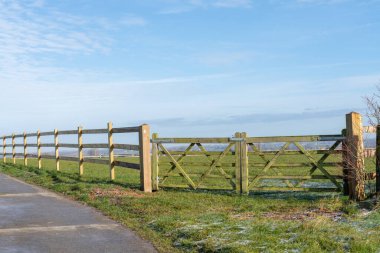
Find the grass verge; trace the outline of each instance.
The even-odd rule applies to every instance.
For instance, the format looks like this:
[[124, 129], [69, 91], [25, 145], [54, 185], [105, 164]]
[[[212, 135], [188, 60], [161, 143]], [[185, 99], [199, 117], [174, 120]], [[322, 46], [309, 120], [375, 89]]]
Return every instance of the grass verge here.
[[144, 194], [138, 190], [138, 172], [130, 170], [117, 170], [117, 180], [113, 182], [107, 181], [107, 168], [96, 165], [85, 171], [85, 175], [81, 178], [76, 175], [76, 163], [62, 163], [62, 172], [54, 172], [54, 162], [47, 162], [42, 170], [32, 167], [26, 167], [19, 165], [0, 164], [0, 172], [7, 174], [65, 195], [94, 207], [113, 219], [133, 229], [142, 237], [151, 241], [160, 252], [380, 252], [380, 214], [379, 210], [364, 211], [354, 204], [349, 204], [345, 198], [337, 194], [297, 193], [258, 193], [247, 196], [239, 196], [233, 193], [217, 191], [165, 190], [150, 194]]

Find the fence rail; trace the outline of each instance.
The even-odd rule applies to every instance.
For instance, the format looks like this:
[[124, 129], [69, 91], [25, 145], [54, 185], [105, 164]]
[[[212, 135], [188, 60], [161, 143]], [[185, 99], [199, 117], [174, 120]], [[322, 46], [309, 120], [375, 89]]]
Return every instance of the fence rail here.
[[[131, 127], [113, 128], [112, 124], [110, 121], [105, 129], [83, 129], [79, 126], [77, 130], [60, 130], [56, 129], [53, 131], [28, 133], [7, 135], [3, 136], [3, 162], [6, 163], [8, 158], [12, 158], [14, 165], [16, 162], [16, 157], [23, 157], [24, 166], [28, 166], [28, 158], [36, 158], [38, 162], [38, 168], [42, 169], [42, 159], [51, 159], [55, 160], [56, 171], [60, 171], [60, 161], [69, 161], [78, 162], [78, 173], [81, 177], [84, 172], [84, 163], [91, 163], [109, 165], [110, 180], [115, 180], [115, 166], [127, 168], [135, 169], [140, 171], [140, 182], [142, 190], [148, 192], [152, 191], [151, 184], [150, 129], [149, 125], [143, 125], [135, 127]], [[116, 160], [118, 156], [114, 154], [114, 150], [125, 150], [138, 151], [140, 159], [138, 163], [127, 162]], [[137, 133], [139, 137], [139, 144], [115, 144], [113, 141], [113, 134]], [[97, 159], [84, 157], [83, 150], [90, 148], [101, 148], [108, 149], [108, 159]], [[107, 134], [107, 143], [101, 143], [83, 144], [83, 134], [89, 135], [98, 134]], [[59, 143], [59, 136], [76, 135], [78, 139], [77, 143]], [[78, 153], [78, 157], [73, 157], [60, 155], [60, 148], [76, 149]], [[42, 143], [40, 138], [44, 136], [53, 136], [55, 140], [51, 143]], [[54, 148], [54, 155], [42, 154], [41, 149], [47, 147]], [[27, 151], [29, 147], [37, 148], [37, 154], [32, 154]], [[33, 143], [28, 143], [29, 137], [37, 137]], [[23, 147], [23, 153], [17, 153], [16, 148]], [[16, 139], [23, 139], [23, 144], [16, 143]], [[7, 148], [12, 148], [12, 153], [7, 152]], [[11, 139], [10, 143], [6, 142]]]

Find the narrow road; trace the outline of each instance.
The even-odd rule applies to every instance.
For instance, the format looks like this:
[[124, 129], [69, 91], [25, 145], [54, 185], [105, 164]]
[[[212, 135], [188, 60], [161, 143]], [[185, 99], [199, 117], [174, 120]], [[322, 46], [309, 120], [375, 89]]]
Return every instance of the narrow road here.
[[91, 208], [72, 201], [50, 192], [25, 183], [0, 173], [0, 252], [23, 253], [64, 253], [95, 253], [99, 252], [103, 253], [130, 252], [137, 253], [156, 252], [152, 245], [138, 237], [130, 230], [109, 219]]

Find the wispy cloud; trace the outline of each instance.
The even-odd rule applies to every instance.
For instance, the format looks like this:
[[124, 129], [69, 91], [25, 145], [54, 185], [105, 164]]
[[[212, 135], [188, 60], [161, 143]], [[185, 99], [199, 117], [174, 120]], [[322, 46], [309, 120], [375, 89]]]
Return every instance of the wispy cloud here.
[[148, 24], [147, 20], [142, 17], [133, 14], [129, 14], [127, 15], [121, 19], [120, 23], [123, 25], [130, 26], [144, 26]]
[[252, 5], [252, 0], [196, 0], [174, 1], [162, 0], [167, 6], [163, 8], [160, 12], [162, 14], [177, 14], [192, 11], [198, 9], [221, 8], [250, 8]]

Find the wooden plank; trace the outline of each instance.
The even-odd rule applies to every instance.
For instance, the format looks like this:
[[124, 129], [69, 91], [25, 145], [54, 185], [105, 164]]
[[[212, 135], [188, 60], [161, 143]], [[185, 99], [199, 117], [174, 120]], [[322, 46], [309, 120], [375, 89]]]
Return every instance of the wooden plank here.
[[230, 143], [230, 138], [158, 138], [154, 140], [154, 142], [159, 143]]
[[242, 194], [249, 194], [249, 179], [248, 160], [248, 145], [246, 141], [245, 141], [247, 137], [247, 133], [243, 132], [242, 134], [241, 132], [241, 138], [243, 138], [243, 140], [241, 143], [241, 182], [242, 186], [241, 191], [242, 189]]
[[53, 136], [55, 134], [54, 131], [50, 131], [52, 132], [42, 132], [41, 131], [40, 136]]
[[7, 148], [6, 142], [6, 138], [7, 137], [3, 136], [3, 163], [6, 163], [7, 162], [6, 155], [6, 146]]
[[[177, 163], [179, 163], [183, 166], [190, 167], [209, 167], [213, 164], [215, 160], [213, 160], [212, 157], [210, 162], [192, 162], [194, 161], [185, 162], [181, 161]], [[228, 163], [229, 162], [218, 162], [217, 166], [228, 167], [236, 167], [236, 163], [232, 162]], [[174, 165], [173, 162], [167, 161], [169, 162], [165, 162], [161, 161], [159, 163], [160, 166], [165, 166]], [[224, 157], [226, 157], [225, 155]]]
[[[194, 157], [198, 156], [203, 157], [204, 155], [204, 153], [200, 151], [190, 151], [186, 153], [188, 154], [186, 155], [190, 156], [194, 156]], [[181, 151], [169, 150], [172, 156], [181, 156], [184, 152], [185, 151]], [[208, 155], [209, 154], [213, 156], [218, 156], [222, 154], [224, 152], [220, 151], [208, 151]], [[226, 154], [226, 158], [228, 156], [234, 156], [235, 158], [235, 152], [233, 151], [231, 151]], [[166, 154], [162, 151], [159, 151], [159, 154], [163, 155]]]
[[[342, 154], [343, 151], [341, 150], [309, 150], [309, 153], [315, 155], [323, 155], [327, 154], [332, 155], [336, 154], [338, 155]], [[278, 152], [276, 151], [262, 151], [258, 152], [257, 151], [253, 152], [249, 152], [248, 154], [249, 156], [266, 155], [274, 155]], [[285, 151], [284, 151], [283, 155], [299, 155], [303, 153], [300, 151], [287, 150]]]
[[83, 147], [83, 139], [82, 135], [83, 131], [82, 127], [78, 127], [77, 133], [78, 135], [78, 159], [79, 165], [78, 163], [79, 171], [79, 176], [82, 176], [84, 172], [84, 164]]
[[192, 189], [196, 189], [195, 183], [192, 180], [186, 173], [181, 166], [174, 158], [164, 146], [160, 143], [159, 145], [162, 150], [166, 153], [167, 157], [174, 163], [176, 167], [180, 172], [180, 173], [187, 181], [189, 185]]
[[[307, 167], [314, 166], [314, 164], [310, 162], [311, 163], [287, 163], [285, 164], [281, 163], [277, 163], [271, 167], [284, 168], [302, 168]], [[317, 162], [320, 164], [325, 167], [341, 167], [342, 165], [342, 163], [338, 162], [327, 162], [325, 163], [321, 162]], [[266, 166], [266, 163], [250, 163], [249, 166], [252, 167], [261, 167]]]
[[24, 147], [24, 144], [16, 144], [13, 146], [18, 147]]
[[85, 149], [90, 148], [109, 148], [109, 144], [95, 143], [93, 144], [83, 144], [83, 148], [87, 148]]
[[41, 158], [50, 159], [56, 159], [56, 156], [54, 155], [48, 155], [45, 154], [41, 155]]
[[77, 144], [73, 144], [59, 143], [58, 146], [64, 148], [76, 148], [79, 146]]
[[13, 138], [23, 138], [24, 136], [24, 134], [18, 134], [13, 136], [15, 137]]
[[82, 134], [105, 134], [109, 133], [109, 130], [107, 129], [84, 129], [86, 130], [82, 130]]
[[343, 136], [339, 135], [314, 135], [310, 136], [285, 136], [265, 137], [254, 137], [246, 138], [247, 143], [261, 143], [280, 142], [307, 142], [328, 141], [334, 141], [343, 140], [344, 138]]
[[59, 135], [77, 135], [78, 133], [78, 131], [76, 130], [62, 130], [64, 131], [59, 131]]
[[56, 144], [52, 143], [43, 143], [45, 144], [40, 144], [41, 147], [56, 147]]
[[122, 128], [113, 128], [113, 132], [111, 133], [139, 133], [140, 129], [140, 127], [124, 127]]
[[12, 152], [13, 164], [16, 164], [16, 157], [15, 142], [15, 134], [13, 134], [12, 137]]
[[[154, 191], [158, 191], [159, 189], [159, 153], [158, 144], [152, 141], [152, 190]], [[154, 140], [159, 137], [157, 133], [153, 133], [152, 136], [152, 140]]]
[[323, 166], [314, 159], [307, 151], [304, 147], [297, 142], [294, 142], [295, 146], [297, 146], [304, 154], [314, 165], [315, 166], [327, 177], [341, 190], [342, 190], [342, 188], [340, 184], [334, 179], [336, 178], [331, 177], [331, 175], [325, 170]]
[[41, 151], [41, 137], [40, 130], [38, 130], [37, 133], [37, 152], [38, 168], [41, 169], [42, 167]]
[[60, 169], [59, 151], [58, 132], [58, 129], [55, 129], [54, 132], [54, 140], [55, 150], [56, 166], [56, 171], [59, 171]]
[[376, 138], [376, 194], [379, 198], [380, 194], [380, 125], [377, 125]]
[[109, 160], [98, 159], [88, 158], [85, 157], [84, 160], [85, 163], [89, 163], [102, 164], [108, 165], [110, 164]]
[[127, 150], [139, 151], [140, 147], [139, 145], [127, 144], [114, 144], [114, 149], [118, 149]]
[[349, 196], [351, 200], [355, 200], [360, 201], [365, 199], [364, 178], [364, 159], [363, 154], [364, 148], [363, 137], [362, 118], [360, 114], [355, 112], [346, 115], [347, 143], [347, 161], [349, 184]]
[[253, 187], [252, 190], [259, 191], [274, 191], [279, 192], [284, 191], [305, 192], [340, 192], [340, 189], [336, 188], [298, 188], [280, 187]]
[[24, 166], [27, 166], [28, 165], [27, 150], [27, 139], [26, 132], [24, 132], [23, 142], [24, 158]]
[[140, 149], [139, 153], [140, 157], [140, 180], [141, 190], [145, 192], [152, 192], [152, 188], [151, 157], [150, 135], [150, 126], [145, 124], [140, 126], [139, 133], [139, 143]]
[[[241, 194], [242, 192], [242, 183], [241, 185], [242, 180], [241, 179], [242, 177], [241, 172], [242, 174], [241, 167], [242, 167], [241, 162], [241, 142], [235, 142], [235, 165], [236, 163], [235, 172], [235, 177], [236, 193]], [[236, 132], [234, 136], [236, 138], [241, 138], [241, 134], [240, 132]]]
[[37, 135], [37, 133], [28, 133], [27, 132], [26, 137], [36, 137]]
[[121, 167], [134, 169], [139, 170], [141, 169], [140, 164], [127, 162], [123, 161], [119, 161], [115, 160], [115, 166], [117, 166]]
[[[281, 179], [279, 180], [287, 179], [292, 180], [290, 179], [299, 180], [329, 180], [329, 178], [324, 175], [310, 175], [306, 176], [292, 175], [285, 175], [287, 176], [281, 175], [256, 175], [253, 177], [253, 176], [249, 178], [253, 178], [259, 177], [261, 179]], [[343, 176], [341, 175], [332, 175], [330, 176], [336, 179], [343, 179]], [[298, 188], [297, 186], [296, 188]]]
[[109, 166], [110, 180], [114, 180], [115, 178], [115, 173], [114, 166], [115, 168], [114, 159], [114, 153], [113, 140], [112, 131], [113, 125], [112, 127], [112, 122], [109, 122], [107, 126], [108, 126], [107, 132], [108, 134], [108, 140], [109, 158]]

